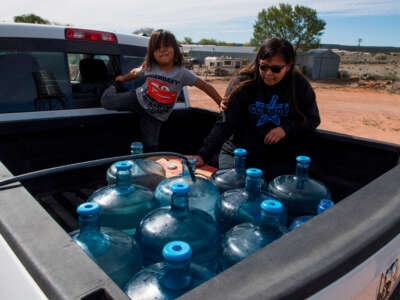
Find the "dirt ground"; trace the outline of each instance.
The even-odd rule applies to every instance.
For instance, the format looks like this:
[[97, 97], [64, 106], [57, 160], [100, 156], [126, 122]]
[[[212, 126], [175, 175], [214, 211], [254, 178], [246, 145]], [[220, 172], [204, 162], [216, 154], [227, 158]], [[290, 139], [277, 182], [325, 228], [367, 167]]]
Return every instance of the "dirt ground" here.
[[[364, 88], [358, 88], [346, 86], [336, 83], [312, 82], [316, 95], [321, 117], [321, 123], [319, 127], [321, 129], [377, 140], [398, 144], [400, 144], [400, 95], [388, 93], [387, 91]], [[189, 93], [192, 106], [210, 109], [217, 110], [217, 106], [214, 101], [201, 91], [194, 87], [189, 87]], [[208, 82], [213, 85], [221, 95], [223, 95], [229, 80], [213, 79]]]

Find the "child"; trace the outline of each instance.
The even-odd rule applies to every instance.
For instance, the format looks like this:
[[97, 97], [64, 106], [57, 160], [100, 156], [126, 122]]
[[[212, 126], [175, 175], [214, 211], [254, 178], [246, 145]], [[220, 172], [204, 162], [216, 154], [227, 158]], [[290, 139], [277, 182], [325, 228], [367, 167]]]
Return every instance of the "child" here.
[[[183, 57], [181, 53], [177, 42], [173, 34], [167, 31], [161, 30], [157, 30], [151, 34], [145, 59], [142, 65], [137, 68], [132, 69], [128, 74], [117, 76], [115, 80], [115, 84], [106, 89], [102, 97], [101, 102], [105, 109], [120, 110], [130, 110], [140, 118], [140, 129], [143, 141], [145, 152], [152, 152], [158, 150], [158, 146], [159, 134], [162, 123], [167, 120], [173, 108], [176, 99], [185, 85], [195, 86], [203, 91], [208, 95], [219, 105], [222, 99], [216, 90], [211, 86], [183, 67]], [[145, 83], [134, 91], [129, 91], [118, 94], [116, 89], [121, 89], [120, 84], [144, 76], [146, 79]]]

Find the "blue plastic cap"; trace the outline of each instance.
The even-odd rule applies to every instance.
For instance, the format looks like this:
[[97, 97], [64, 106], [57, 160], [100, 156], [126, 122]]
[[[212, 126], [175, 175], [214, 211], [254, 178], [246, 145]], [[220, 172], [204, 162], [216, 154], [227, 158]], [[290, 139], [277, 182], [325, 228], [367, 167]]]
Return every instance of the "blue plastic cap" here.
[[282, 203], [276, 200], [268, 199], [270, 200], [265, 200], [260, 204], [261, 209], [267, 212], [274, 213], [280, 213], [284, 211], [284, 207], [283, 207]]
[[246, 170], [246, 175], [252, 177], [261, 177], [263, 174], [262, 170], [255, 168], [250, 168]]
[[87, 216], [96, 214], [100, 212], [101, 208], [99, 204], [94, 202], [86, 202], [78, 206], [77, 211], [78, 214], [80, 215]]
[[247, 154], [247, 150], [240, 148], [236, 148], [234, 151], [234, 155], [237, 156], [246, 156]]
[[119, 171], [123, 171], [130, 170], [132, 168], [133, 164], [131, 162], [127, 161], [120, 161], [116, 163], [115, 166], [118, 171], [121, 170]]
[[318, 213], [322, 212], [326, 210], [334, 205], [334, 202], [332, 200], [326, 199], [322, 199], [319, 204], [318, 207]]
[[170, 188], [173, 194], [184, 194], [189, 192], [190, 190], [190, 186], [184, 183], [174, 183]]
[[187, 260], [191, 257], [192, 253], [192, 250], [189, 244], [183, 241], [174, 241], [167, 243], [164, 247], [162, 253], [164, 258], [169, 261], [181, 262]]
[[296, 161], [300, 163], [310, 163], [311, 161], [310, 157], [301, 155], [296, 157]]
[[143, 145], [142, 142], [132, 142], [131, 145], [131, 149], [134, 148], [138, 148], [143, 149]]

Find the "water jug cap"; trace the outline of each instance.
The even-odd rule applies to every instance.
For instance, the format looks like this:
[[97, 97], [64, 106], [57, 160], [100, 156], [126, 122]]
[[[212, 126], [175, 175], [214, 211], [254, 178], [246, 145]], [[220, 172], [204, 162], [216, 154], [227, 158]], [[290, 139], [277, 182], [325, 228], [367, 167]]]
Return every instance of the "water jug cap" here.
[[99, 213], [101, 208], [99, 204], [94, 202], [85, 202], [78, 206], [77, 211], [78, 214], [81, 215], [86, 216], [93, 215]]
[[131, 145], [131, 149], [134, 148], [138, 148], [143, 149], [143, 145], [142, 142], [132, 142]]
[[331, 200], [327, 199], [321, 199], [321, 200], [318, 206], [318, 212], [324, 211], [333, 206], [334, 204], [335, 203]]
[[270, 199], [263, 201], [260, 206], [262, 210], [272, 213], [280, 213], [284, 211], [284, 209], [282, 203], [276, 200]]
[[234, 151], [234, 155], [237, 156], [246, 156], [247, 154], [247, 150], [240, 148], [236, 148]]
[[310, 157], [301, 155], [296, 157], [296, 161], [300, 163], [310, 163], [311, 161]]
[[190, 186], [184, 183], [173, 183], [175, 184], [171, 185], [171, 188], [170, 188], [173, 194], [184, 194], [189, 192], [190, 190]]
[[250, 168], [246, 170], [246, 174], [247, 176], [256, 177], [261, 177], [263, 174], [262, 170], [255, 168]]
[[120, 161], [115, 164], [116, 169], [119, 170], [123, 171], [130, 170], [132, 168], [133, 164], [131, 162], [127, 161]]
[[192, 250], [189, 244], [183, 241], [174, 241], [167, 243], [164, 247], [162, 253], [164, 258], [169, 261], [174, 261], [179, 262], [184, 261], [190, 258], [192, 254]]

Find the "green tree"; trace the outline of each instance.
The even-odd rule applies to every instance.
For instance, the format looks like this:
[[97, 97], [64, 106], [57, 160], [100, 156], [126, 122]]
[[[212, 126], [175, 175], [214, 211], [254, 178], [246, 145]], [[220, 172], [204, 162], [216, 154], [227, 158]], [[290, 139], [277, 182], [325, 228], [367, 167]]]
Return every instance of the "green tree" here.
[[50, 24], [50, 22], [49, 21], [42, 18], [41, 17], [34, 14], [23, 14], [25, 15], [15, 16], [14, 18], [14, 22], [17, 23], [27, 23], [44, 24]]
[[226, 46], [236, 46], [236, 44], [234, 43], [222, 41], [218, 41], [215, 39], [208, 39], [204, 38], [199, 41], [200, 46], [201, 45], [209, 45]]
[[154, 30], [153, 28], [145, 27], [144, 28], [140, 28], [134, 31], [133, 30], [133, 34], [141, 35], [143, 36], [147, 36], [147, 37], [151, 35], [151, 34]]
[[318, 18], [316, 10], [303, 6], [297, 5], [293, 7], [289, 4], [281, 4], [277, 7], [273, 6], [266, 10], [262, 9], [258, 16], [257, 20], [253, 27], [254, 27], [253, 37], [250, 42], [254, 46], [258, 47], [267, 39], [276, 37], [285, 39], [292, 43], [295, 49], [301, 48], [305, 50], [319, 47], [320, 41], [320, 37], [325, 27], [326, 22]]
[[204, 38], [200, 40], [199, 43], [201, 45], [217, 45], [217, 43], [218, 43], [216, 39], [208, 39]]
[[182, 43], [183, 44], [193, 44], [193, 42], [192, 38], [188, 37], [184, 37], [184, 39]]

